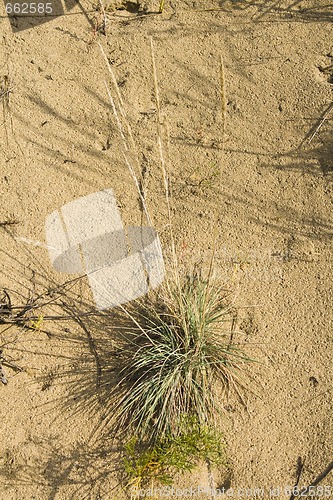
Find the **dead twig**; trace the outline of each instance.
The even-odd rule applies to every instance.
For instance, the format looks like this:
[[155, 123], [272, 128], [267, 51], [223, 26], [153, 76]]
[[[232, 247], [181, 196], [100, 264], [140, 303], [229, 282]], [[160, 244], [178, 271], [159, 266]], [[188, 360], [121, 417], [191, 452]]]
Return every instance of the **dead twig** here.
[[5, 315], [7, 316], [11, 314], [12, 310], [12, 306], [10, 297], [8, 293], [4, 288], [3, 290], [3, 295], [0, 300], [0, 315]]
[[[333, 460], [325, 469], [322, 473], [321, 473], [313, 480], [311, 484], [296, 493], [293, 493], [290, 498], [290, 500], [294, 500], [293, 499], [298, 497], [302, 497], [302, 498], [309, 495], [313, 496], [314, 490], [313, 492], [313, 488], [319, 484], [333, 469]], [[301, 472], [301, 470], [299, 475], [300, 477]], [[298, 480], [299, 482], [299, 478], [298, 476]]]
[[23, 369], [11, 361], [8, 360], [4, 358], [2, 349], [0, 349], [0, 380], [2, 384], [7, 385], [8, 381], [7, 377], [4, 371], [3, 366], [6, 366], [17, 372], [21, 372], [24, 370]]
[[333, 460], [322, 473], [318, 475], [312, 483], [308, 486], [302, 490], [300, 491], [299, 496], [303, 497], [303, 496], [307, 495], [312, 492], [311, 491], [310, 488], [312, 488], [318, 485], [333, 469]]
[[[301, 457], [298, 457], [297, 464], [297, 477], [296, 482], [294, 486], [293, 491], [295, 491], [298, 486], [300, 480], [304, 465], [304, 462]], [[294, 500], [295, 496], [293, 492], [289, 500]]]
[[[3, 227], [15, 225], [19, 223], [17, 220], [8, 220], [6, 221], [0, 222], [0, 227]], [[1, 99], [1, 94], [0, 97]]]
[[2, 355], [2, 350], [0, 350], [0, 381], [5, 385], [7, 385], [8, 381], [2, 366], [4, 361], [4, 359]]

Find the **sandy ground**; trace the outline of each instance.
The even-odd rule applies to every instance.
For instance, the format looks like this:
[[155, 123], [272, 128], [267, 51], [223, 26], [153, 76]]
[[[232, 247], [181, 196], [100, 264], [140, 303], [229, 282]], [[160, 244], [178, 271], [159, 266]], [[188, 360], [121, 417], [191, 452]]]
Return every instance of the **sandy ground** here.
[[[87, 1], [73, 7], [70, 13], [36, 27], [14, 33], [1, 5], [0, 86], [1, 103], [0, 152], [0, 222], [15, 220], [17, 225], [0, 227], [0, 287], [10, 289], [16, 304], [39, 294], [71, 278], [52, 269], [46, 248], [13, 238], [20, 237], [45, 243], [45, 219], [50, 213], [74, 199], [109, 187], [114, 190], [125, 225], [142, 223], [142, 214], [135, 186], [125, 164], [106, 88], [115, 91], [98, 42], [103, 48], [113, 68], [136, 143], [149, 212], [167, 255], [170, 248], [167, 213], [158, 156], [156, 118], [150, 41], [153, 37], [162, 112], [167, 118], [170, 134], [169, 169], [172, 191], [173, 220], [177, 250], [185, 266], [207, 261], [213, 243], [213, 215], [216, 205], [219, 209], [216, 272], [233, 283], [236, 303], [240, 308], [240, 326], [248, 337], [249, 350], [261, 363], [253, 367], [255, 386], [245, 408], [235, 402], [220, 401], [226, 415], [223, 422], [231, 466], [229, 471], [216, 471], [216, 485], [233, 488], [233, 498], [242, 497], [240, 488], [249, 488], [247, 497], [255, 497], [254, 487], [263, 489], [256, 497], [270, 498], [270, 489], [280, 487], [280, 498], [289, 498], [282, 488], [296, 483], [298, 464], [304, 464], [299, 485], [307, 485], [328, 465], [333, 456], [332, 355], [332, 181], [333, 171], [332, 112], [322, 121], [332, 102], [333, 65], [333, 4], [326, 1], [182, 1], [166, 3], [163, 15], [141, 15], [133, 3], [111, 2], [108, 6], [106, 36], [100, 31], [102, 15]], [[119, 499], [124, 494], [115, 488], [117, 456], [104, 434], [102, 442], [91, 435], [104, 414], [96, 389], [96, 359], [85, 331], [73, 322], [45, 322], [31, 330], [0, 330], [3, 356], [25, 370], [18, 373], [4, 366], [9, 384], [0, 384], [0, 500], [53, 499]], [[102, 319], [89, 324], [102, 366], [102, 377], [107, 378], [107, 357], [112, 341], [112, 332]], [[220, 151], [221, 133], [219, 67], [220, 53], [224, 58], [227, 100], [227, 115], [224, 151]], [[81, 282], [67, 293], [85, 308], [92, 302], [86, 282]], [[184, 487], [196, 487], [206, 482], [204, 469], [178, 483]], [[158, 2], [145, 2], [139, 10], [158, 11]], [[332, 473], [322, 483], [333, 498]], [[223, 166], [221, 187], [218, 179], [219, 164]], [[126, 10], [113, 10], [125, 4]]]

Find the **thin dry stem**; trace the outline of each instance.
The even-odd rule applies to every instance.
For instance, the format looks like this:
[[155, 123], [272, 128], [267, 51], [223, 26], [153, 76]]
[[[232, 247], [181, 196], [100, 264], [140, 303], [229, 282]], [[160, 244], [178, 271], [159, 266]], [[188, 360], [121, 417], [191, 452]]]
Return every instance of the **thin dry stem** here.
[[332, 111], [333, 107], [333, 101], [322, 117], [318, 125], [315, 129], [313, 133], [311, 135], [308, 140], [309, 145], [310, 144], [315, 136], [319, 131], [327, 118], [330, 112]]
[[108, 70], [110, 74], [119, 104], [119, 109], [121, 116], [122, 116], [127, 129], [127, 131], [131, 146], [135, 154], [135, 159], [140, 172], [140, 163], [138, 157], [138, 153], [135, 141], [132, 132], [126, 113], [124, 104], [118, 85], [114, 72], [101, 45], [99, 42], [98, 44], [105, 60]]
[[169, 184], [168, 179], [167, 170], [164, 152], [164, 148], [163, 133], [162, 129], [163, 119], [161, 111], [159, 91], [154, 49], [152, 36], [150, 38], [151, 53], [153, 74], [154, 88], [157, 112], [158, 124], [157, 122], [158, 142], [159, 154], [165, 192], [166, 202], [168, 214], [168, 219], [172, 252], [173, 262], [174, 278], [178, 288], [180, 291], [180, 284], [178, 264], [177, 256], [175, 248], [175, 244], [171, 212]]
[[[219, 191], [220, 195], [219, 202], [221, 201], [222, 191], [222, 157], [224, 149], [225, 138], [226, 120], [227, 102], [226, 97], [225, 74], [223, 58], [220, 53], [220, 91], [221, 113], [221, 139], [219, 167]], [[208, 277], [209, 281], [211, 277], [213, 264], [217, 245], [218, 233], [218, 224], [219, 210], [222, 203], [217, 203], [215, 208], [214, 219], [214, 229], [213, 248], [211, 256]]]
[[101, 0], [99, 0], [99, 4], [101, 11], [101, 12], [103, 19], [102, 28], [102, 32], [105, 36], [106, 35], [106, 31], [107, 21], [106, 13], [104, 7], [104, 6]]
[[123, 101], [117, 82], [115, 75], [104, 51], [100, 43], [98, 43], [99, 46], [105, 61], [112, 80], [118, 102], [118, 107], [122, 120], [119, 117], [116, 104], [106, 83], [105, 84], [112, 110], [116, 121], [117, 127], [123, 143], [123, 154], [125, 161], [133, 180], [139, 195], [146, 218], [149, 225], [152, 226], [152, 222], [147, 208], [146, 201], [134, 169], [127, 155], [130, 151], [125, 134], [122, 123], [123, 120], [134, 156], [136, 164], [142, 183], [143, 182], [137, 148], [133, 136], [130, 124], [127, 118]]
[[[214, 220], [214, 227], [212, 251], [209, 265], [208, 278], [208, 284], [210, 281], [212, 276], [213, 266], [216, 251], [218, 236], [218, 220], [221, 203], [222, 189], [222, 156], [224, 148], [224, 142], [226, 122], [226, 114], [227, 106], [225, 84], [225, 75], [223, 59], [222, 55], [220, 55], [220, 89], [221, 111], [222, 132], [221, 141], [220, 154], [219, 177], [219, 191], [220, 195], [219, 200], [215, 207]], [[206, 305], [207, 297], [205, 297], [205, 301], [204, 306]], [[204, 321], [204, 318], [201, 320]]]
[[222, 129], [222, 135], [221, 137], [222, 143], [221, 145], [223, 150], [224, 147], [225, 137], [226, 119], [227, 103], [226, 95], [225, 74], [224, 63], [222, 55], [220, 53], [220, 85], [221, 103], [221, 107]]

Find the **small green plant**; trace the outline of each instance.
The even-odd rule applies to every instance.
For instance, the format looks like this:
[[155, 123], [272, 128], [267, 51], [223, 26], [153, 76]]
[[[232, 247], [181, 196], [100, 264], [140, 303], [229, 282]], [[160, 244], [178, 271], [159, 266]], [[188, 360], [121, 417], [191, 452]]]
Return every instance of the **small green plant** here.
[[172, 485], [175, 473], [191, 471], [201, 462], [205, 462], [211, 465], [227, 465], [224, 439], [222, 434], [206, 426], [201, 425], [195, 417], [186, 417], [181, 420], [177, 433], [169, 434], [152, 445], [142, 442], [136, 437], [131, 439], [125, 447], [125, 454], [123, 462], [124, 468], [127, 478], [128, 487], [134, 492], [144, 487], [152, 487], [156, 485]]
[[[252, 360], [243, 353], [241, 343], [237, 340], [236, 323], [236, 312], [230, 302], [228, 293], [211, 279], [205, 280], [198, 274], [174, 285], [167, 284], [163, 293], [159, 290], [155, 299], [136, 302], [128, 313], [127, 324], [122, 326], [122, 339], [117, 350], [118, 365], [117, 369], [119, 376], [118, 382], [111, 392], [109, 402], [109, 414], [118, 429], [131, 430], [141, 439], [148, 435], [152, 441], [175, 429], [182, 415], [194, 415], [202, 425], [211, 422], [221, 406], [221, 391], [227, 393], [233, 388], [240, 396], [245, 385], [242, 376], [242, 370], [245, 363]], [[216, 391], [219, 390], [219, 399], [217, 404]]]
[[193, 185], [200, 188], [209, 188], [209, 189], [213, 188], [215, 184], [219, 177], [220, 169], [218, 165], [213, 163], [208, 166], [208, 175], [202, 176], [200, 167], [195, 168], [190, 176], [187, 180], [188, 185]]

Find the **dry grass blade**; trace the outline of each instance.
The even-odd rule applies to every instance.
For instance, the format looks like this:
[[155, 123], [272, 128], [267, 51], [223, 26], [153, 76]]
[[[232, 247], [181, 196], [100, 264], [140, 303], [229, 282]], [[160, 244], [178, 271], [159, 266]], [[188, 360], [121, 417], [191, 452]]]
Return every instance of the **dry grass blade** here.
[[0, 94], [0, 100], [10, 93], [11, 91], [11, 89], [9, 89], [7, 90], [1, 91]]
[[99, 5], [102, 17], [102, 27], [101, 29], [103, 34], [106, 35], [106, 31], [107, 21], [105, 9], [103, 4], [102, 0], [99, 0]]
[[307, 144], [309, 145], [320, 130], [327, 119], [329, 115], [333, 108], [333, 102], [331, 102], [331, 103], [324, 112], [322, 116], [317, 122], [310, 130], [302, 140], [297, 149], [299, 150], [304, 146]]
[[152, 37], [150, 37], [151, 54], [152, 62], [153, 75], [155, 98], [157, 110], [158, 124], [157, 122], [158, 142], [159, 154], [165, 193], [166, 201], [168, 212], [168, 219], [170, 230], [171, 241], [173, 246], [173, 256], [176, 260], [176, 254], [174, 248], [174, 241], [172, 227], [172, 222], [170, 202], [170, 197], [169, 184], [167, 172], [165, 156], [164, 152], [163, 129], [163, 123], [165, 120], [162, 116], [161, 109], [159, 91], [157, 74], [155, 57]]
[[[100, 49], [106, 64], [109, 74], [110, 74], [117, 102], [116, 103], [106, 83], [105, 84], [113, 114], [115, 118], [117, 128], [119, 132], [122, 141], [123, 149], [122, 153], [124, 158], [125, 163], [130, 173], [138, 193], [148, 224], [152, 226], [152, 222], [148, 211], [144, 191], [139, 187], [144, 185], [141, 173], [140, 163], [138, 157], [138, 152], [130, 124], [127, 118], [123, 100], [120, 92], [114, 72], [100, 43], [98, 43]], [[136, 169], [139, 173], [140, 181], [133, 165], [129, 157], [130, 151], [134, 160]]]
[[[155, 55], [152, 36], [150, 38], [151, 56], [152, 62], [153, 78], [155, 98], [157, 110], [157, 131], [159, 155], [166, 202], [168, 217], [168, 222], [172, 256], [172, 263], [171, 261], [173, 275], [172, 276], [172, 281], [177, 285], [179, 293], [181, 293], [178, 259], [175, 247], [175, 243], [171, 211], [169, 182], [164, 144], [164, 135], [168, 136], [167, 137], [168, 152], [169, 150], [169, 144], [168, 127], [166, 118], [162, 116], [158, 83]], [[166, 278], [166, 286], [169, 287], [168, 275]]]
[[310, 144], [315, 136], [319, 131], [327, 118], [330, 112], [332, 111], [333, 107], [333, 102], [332, 102], [320, 120], [318, 125], [317, 125], [315, 129], [308, 139], [308, 143]]

